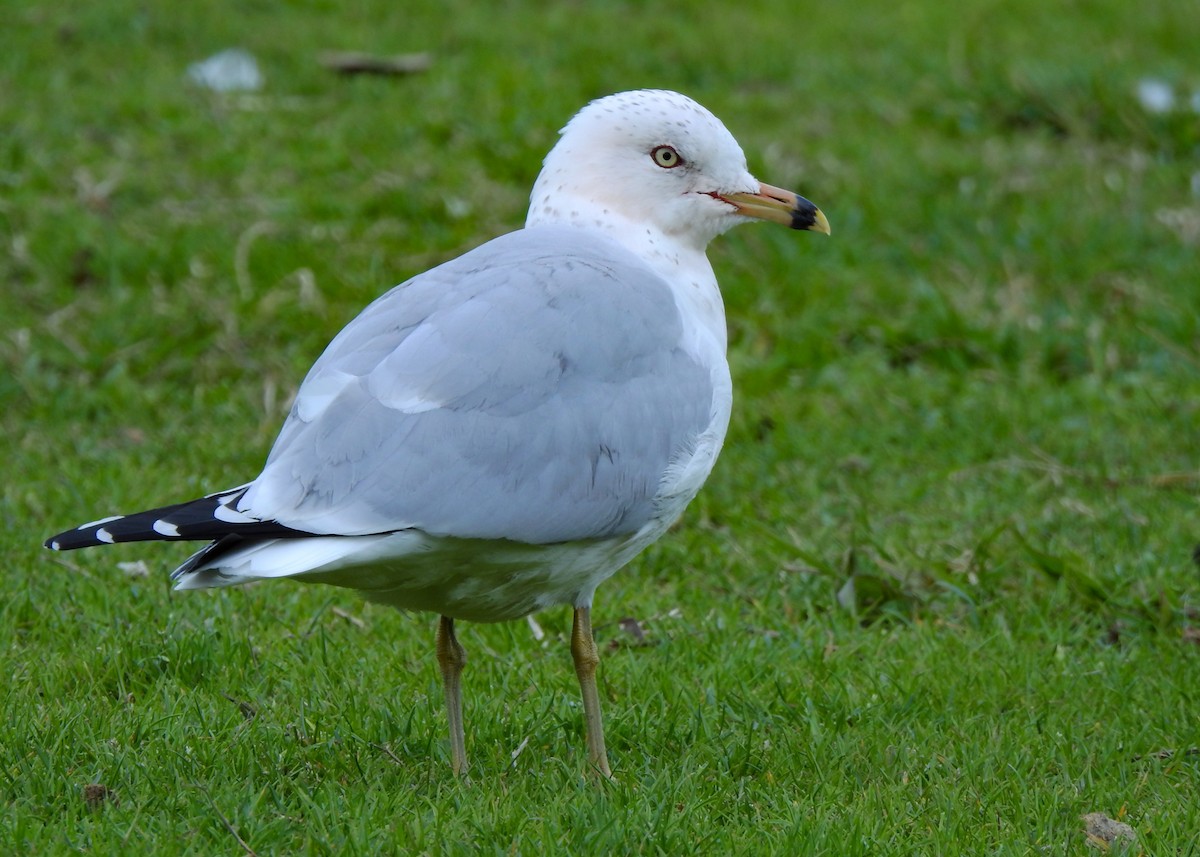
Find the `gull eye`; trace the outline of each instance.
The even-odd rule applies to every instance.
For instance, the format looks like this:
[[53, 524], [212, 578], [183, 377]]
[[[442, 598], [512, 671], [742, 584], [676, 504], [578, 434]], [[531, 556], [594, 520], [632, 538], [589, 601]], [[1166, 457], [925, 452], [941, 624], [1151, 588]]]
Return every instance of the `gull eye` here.
[[684, 161], [673, 146], [665, 145], [654, 147], [650, 154], [655, 164], [660, 167], [670, 169], [682, 165]]

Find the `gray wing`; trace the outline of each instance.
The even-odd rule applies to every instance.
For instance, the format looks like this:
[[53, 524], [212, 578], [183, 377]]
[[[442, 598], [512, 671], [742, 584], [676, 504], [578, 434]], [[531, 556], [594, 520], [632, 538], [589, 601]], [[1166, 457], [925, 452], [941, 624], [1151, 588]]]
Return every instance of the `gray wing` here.
[[359, 535], [414, 527], [438, 535], [548, 543], [634, 532], [654, 515], [654, 497], [670, 464], [689, 455], [712, 419], [713, 389], [710, 370], [681, 349], [682, 322], [668, 285], [616, 244], [569, 229], [540, 228], [511, 233], [395, 288], [377, 300], [339, 334], [311, 370], [262, 472], [238, 506], [242, 511], [312, 533]]

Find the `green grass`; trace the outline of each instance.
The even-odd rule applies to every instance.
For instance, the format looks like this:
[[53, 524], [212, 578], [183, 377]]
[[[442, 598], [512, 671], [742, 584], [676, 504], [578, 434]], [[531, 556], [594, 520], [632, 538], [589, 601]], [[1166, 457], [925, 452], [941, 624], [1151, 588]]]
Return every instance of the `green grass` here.
[[[1180, 2], [752, 4], [511, 3], [490, 12], [473, 3], [114, 3], [14, 5], [0, 34], [0, 415], [5, 459], [0, 532], [6, 584], [0, 606], [0, 853], [411, 853], [1090, 854], [1080, 815], [1102, 811], [1137, 830], [1136, 854], [1196, 855], [1200, 817], [1200, 580], [1191, 552], [1200, 538], [1200, 113], [1146, 114], [1132, 95], [1141, 77], [1166, 79], [1186, 98], [1200, 87], [1200, 14]], [[65, 526], [237, 484], [256, 474], [301, 375], [339, 327], [384, 288], [521, 223], [528, 190], [557, 128], [590, 97], [642, 85], [679, 88], [713, 109], [739, 138], [760, 178], [801, 191], [830, 215], [832, 239], [747, 226], [710, 249], [728, 304], [737, 404], [725, 453], [706, 489], [671, 536], [599, 590], [596, 616], [614, 785], [588, 782], [565, 610], [542, 615], [543, 643], [522, 623], [464, 628], [470, 782], [451, 777], [429, 618], [364, 606], [348, 593], [283, 584], [176, 596], [165, 578], [187, 547], [149, 544], [52, 556], [39, 541]], [[185, 84], [186, 64], [237, 44], [258, 55], [268, 82], [262, 94], [218, 97]], [[429, 73], [401, 80], [335, 78], [314, 60], [325, 49], [434, 53]], [[619, 629], [622, 616], [641, 620], [644, 642]]]

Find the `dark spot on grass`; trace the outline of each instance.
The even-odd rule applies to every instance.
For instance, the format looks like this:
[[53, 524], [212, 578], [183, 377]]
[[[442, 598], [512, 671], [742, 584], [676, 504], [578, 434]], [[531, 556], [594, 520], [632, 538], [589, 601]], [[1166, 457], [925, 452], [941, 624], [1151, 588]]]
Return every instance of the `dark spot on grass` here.
[[645, 643], [646, 638], [645, 633], [639, 621], [632, 617], [624, 617], [617, 622], [622, 631], [629, 635], [639, 644]]
[[1085, 833], [1089, 844], [1108, 852], [1112, 846], [1119, 846], [1135, 842], [1137, 838], [1135, 831], [1129, 824], [1113, 819], [1102, 813], [1096, 812], [1083, 815]]
[[97, 280], [93, 265], [95, 258], [95, 251], [89, 247], [81, 247], [72, 257], [70, 266], [69, 279], [74, 288], [80, 289], [93, 285]]
[[97, 783], [91, 783], [83, 786], [83, 798], [89, 809], [95, 810], [100, 808], [107, 802], [117, 805], [120, 803], [115, 791], [104, 785]]
[[237, 705], [241, 714], [247, 722], [253, 720], [257, 715], [257, 711], [255, 707], [248, 702], [243, 700], [239, 700], [227, 693], [222, 695], [229, 701]]
[[756, 425], [755, 435], [757, 442], [764, 442], [774, 430], [776, 425], [773, 419], [767, 415], [763, 415], [758, 421]]
[[1132, 757], [1132, 761], [1137, 762], [1145, 760], [1169, 761], [1177, 756], [1188, 757], [1200, 756], [1200, 748], [1196, 747], [1192, 747], [1181, 750], [1177, 750], [1172, 748], [1164, 749], [1150, 753], [1136, 755]]
[[978, 346], [963, 339], [931, 339], [887, 342], [885, 345], [889, 367], [896, 369], [907, 368], [919, 363], [946, 369], [956, 369], [971, 368], [990, 364], [989, 356]]

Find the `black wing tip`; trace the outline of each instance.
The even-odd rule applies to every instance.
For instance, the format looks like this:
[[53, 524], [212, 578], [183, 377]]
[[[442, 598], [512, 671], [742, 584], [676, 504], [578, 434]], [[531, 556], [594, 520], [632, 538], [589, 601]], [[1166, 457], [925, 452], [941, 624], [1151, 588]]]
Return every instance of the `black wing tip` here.
[[50, 550], [61, 551], [112, 544], [147, 541], [202, 541], [219, 540], [232, 535], [263, 538], [293, 538], [310, 537], [312, 533], [293, 529], [270, 519], [260, 520], [238, 512], [231, 507], [247, 491], [248, 485], [225, 492], [220, 492], [195, 500], [127, 515], [111, 516], [84, 524], [51, 537], [42, 544]]
[[43, 542], [45, 548], [56, 551], [65, 551], [94, 546], [114, 543], [110, 535], [108, 539], [103, 538], [100, 534], [104, 529], [103, 525], [84, 525], [84, 526], [68, 530], [51, 537]]

